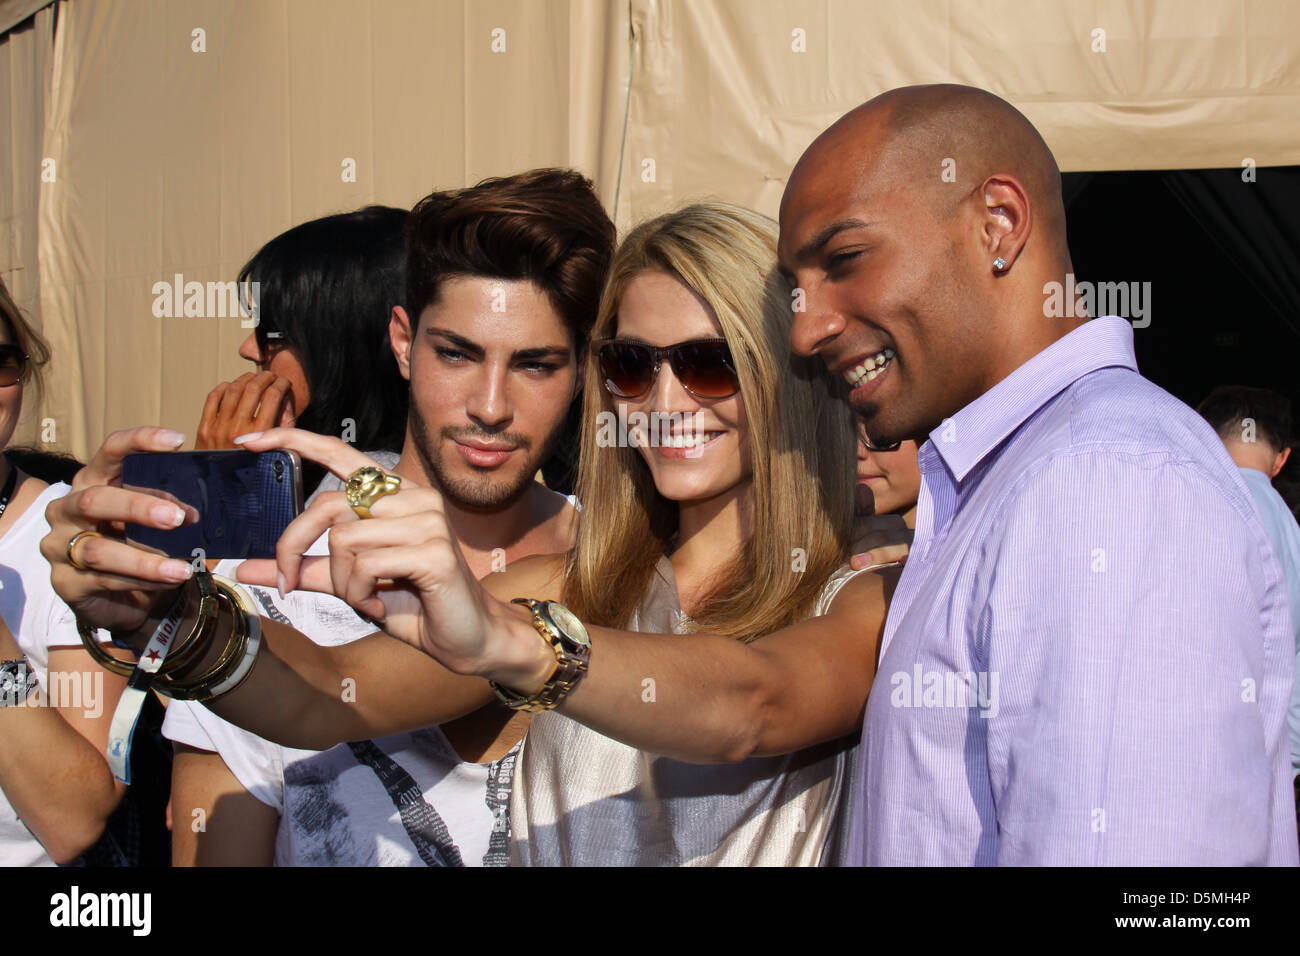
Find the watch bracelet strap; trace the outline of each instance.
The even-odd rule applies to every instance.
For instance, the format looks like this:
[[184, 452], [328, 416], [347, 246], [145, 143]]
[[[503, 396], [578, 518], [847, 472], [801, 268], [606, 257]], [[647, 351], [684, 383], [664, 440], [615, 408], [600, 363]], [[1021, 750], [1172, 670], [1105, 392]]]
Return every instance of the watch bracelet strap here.
[[30, 695], [40, 686], [35, 670], [25, 656], [18, 658], [0, 662], [0, 707], [13, 706], [22, 706]]
[[493, 681], [489, 682], [500, 701], [513, 709], [536, 713], [555, 708], [571, 692], [587, 671], [590, 648], [586, 646], [576, 653], [566, 650], [559, 635], [553, 633], [542, 618], [539, 608], [547, 602], [518, 598], [511, 601], [528, 607], [532, 615], [532, 624], [539, 635], [552, 649], [556, 656], [556, 664], [539, 690], [531, 696], [518, 693]]

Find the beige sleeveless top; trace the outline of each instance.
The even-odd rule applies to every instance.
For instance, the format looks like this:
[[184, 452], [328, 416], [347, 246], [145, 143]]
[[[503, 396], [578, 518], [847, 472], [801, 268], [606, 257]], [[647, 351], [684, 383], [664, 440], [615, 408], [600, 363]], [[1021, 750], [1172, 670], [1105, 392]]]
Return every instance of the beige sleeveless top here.
[[[524, 865], [826, 865], [840, 862], [848, 826], [847, 798], [860, 734], [784, 756], [751, 758], [737, 764], [705, 765], [677, 761], [626, 746], [553, 711], [535, 715], [527, 733], [517, 769], [511, 803], [512, 863]], [[660, 560], [648, 595], [635, 611], [629, 630], [651, 633], [684, 633], [690, 624], [680, 607], [670, 562]], [[832, 576], [819, 596], [814, 615], [823, 615], [842, 586], [858, 573], [844, 566]]]

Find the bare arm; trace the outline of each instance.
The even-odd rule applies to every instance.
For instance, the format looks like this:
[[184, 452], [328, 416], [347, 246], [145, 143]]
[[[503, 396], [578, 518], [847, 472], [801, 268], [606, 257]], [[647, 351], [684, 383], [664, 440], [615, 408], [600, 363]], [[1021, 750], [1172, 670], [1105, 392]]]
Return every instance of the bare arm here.
[[177, 744], [173, 758], [172, 792], [173, 825], [172, 848], [173, 866], [272, 866], [279, 814], [245, 789], [218, 754]]
[[[860, 575], [844, 587], [828, 613], [746, 645], [732, 638], [703, 635], [652, 635], [592, 628], [593, 647], [589, 673], [562, 706], [562, 712], [609, 736], [639, 748], [698, 762], [738, 761], [751, 755], [789, 752], [846, 734], [858, 727], [875, 670], [878, 645], [896, 572]], [[333, 526], [328, 569], [322, 560], [280, 568], [292, 585], [334, 591], [363, 613], [382, 617], [390, 600], [377, 585], [383, 578], [400, 581], [416, 593], [421, 607], [387, 617], [384, 629], [459, 673], [485, 677], [522, 692], [536, 691], [554, 667], [554, 653], [533, 628], [528, 610], [504, 602], [514, 597], [559, 598], [560, 559], [532, 559], [512, 565], [511, 572], [474, 581], [449, 534], [441, 524], [436, 491], [422, 489], [382, 499], [373, 509], [376, 519]]]
[[696, 763], [738, 762], [751, 756], [789, 753], [858, 730], [875, 672], [891, 581], [882, 574], [865, 573], [846, 584], [827, 615], [804, 621], [748, 644], [726, 637], [707, 635], [652, 635], [590, 627], [592, 650], [589, 674], [558, 710], [605, 735], [641, 749]]
[[[282, 745], [300, 749], [323, 750], [345, 741], [371, 739], [448, 722], [474, 712], [497, 697], [481, 677], [456, 675], [428, 656], [382, 631], [342, 646], [320, 646], [292, 628], [262, 619], [265, 647], [249, 679], [233, 692], [207, 703], [209, 709], [229, 722]], [[508, 570], [487, 575], [483, 587], [504, 601], [523, 595], [559, 599], [561, 556], [537, 556], [512, 562]]]
[[[5, 743], [0, 749], [0, 786], [17, 814], [58, 864], [69, 863], [98, 841], [126, 788], [113, 778], [104, 755], [111, 717], [126, 680], [104, 672], [80, 648], [58, 648], [51, 650], [47, 683], [58, 682], [58, 707], [49, 707], [50, 687], [42, 688], [40, 706], [29, 697], [28, 706], [0, 708], [0, 731]], [[14, 659], [23, 656], [5, 623], [0, 620], [0, 659]]]
[[[320, 646], [299, 632], [280, 623], [263, 619], [264, 648], [248, 679], [238, 689], [206, 704], [214, 713], [233, 724], [286, 747], [323, 751], [344, 741], [371, 739], [442, 723], [468, 714], [495, 698], [489, 686], [482, 679], [452, 674], [432, 659], [380, 632], [342, 646]], [[214, 654], [225, 642], [220, 636], [214, 643]]]

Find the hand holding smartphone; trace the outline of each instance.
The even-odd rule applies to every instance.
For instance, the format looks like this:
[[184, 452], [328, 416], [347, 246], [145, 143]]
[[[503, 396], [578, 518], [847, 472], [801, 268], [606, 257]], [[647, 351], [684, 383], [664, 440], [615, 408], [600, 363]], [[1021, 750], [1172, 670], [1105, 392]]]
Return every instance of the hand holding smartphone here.
[[159, 550], [170, 557], [216, 559], [274, 558], [276, 543], [288, 524], [303, 511], [301, 460], [296, 452], [281, 450], [254, 452], [240, 449], [181, 452], [146, 452], [127, 455], [122, 461], [122, 486], [130, 490], [153, 492], [194, 508], [199, 516], [197, 521], [169, 531], [127, 523], [125, 529], [128, 542]]

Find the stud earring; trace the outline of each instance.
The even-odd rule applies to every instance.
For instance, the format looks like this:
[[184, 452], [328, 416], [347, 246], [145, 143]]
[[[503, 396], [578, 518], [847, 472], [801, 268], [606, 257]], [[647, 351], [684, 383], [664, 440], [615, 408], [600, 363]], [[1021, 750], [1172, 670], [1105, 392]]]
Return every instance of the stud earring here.
[[999, 256], [994, 260], [993, 265], [994, 271], [1001, 271], [1005, 269], [1007, 265], [1006, 260]]

